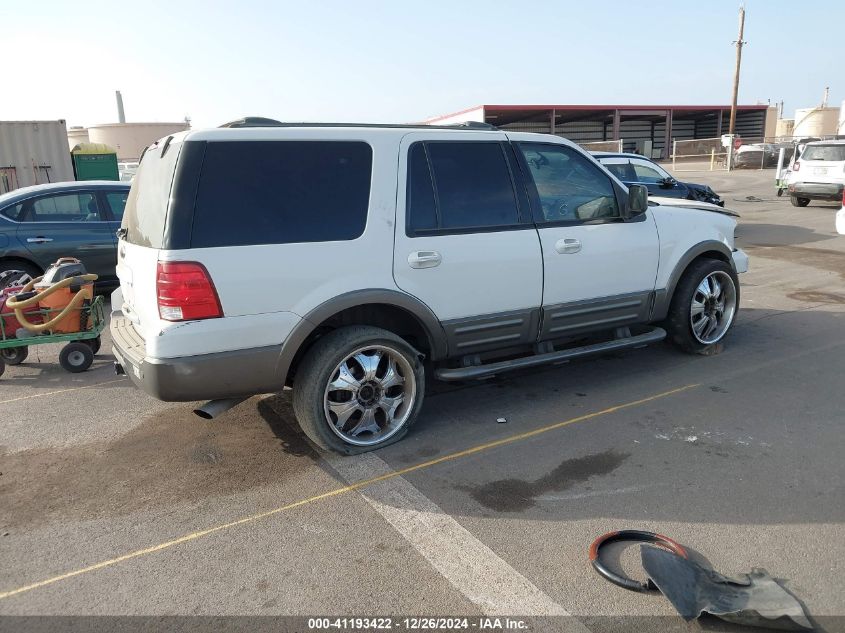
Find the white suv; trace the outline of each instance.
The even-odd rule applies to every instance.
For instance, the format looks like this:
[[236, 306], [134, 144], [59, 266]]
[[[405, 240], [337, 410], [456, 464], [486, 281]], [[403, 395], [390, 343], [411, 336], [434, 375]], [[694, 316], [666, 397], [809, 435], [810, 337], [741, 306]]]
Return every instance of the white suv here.
[[812, 199], [837, 202], [843, 198], [843, 189], [845, 189], [845, 140], [832, 140], [830, 141], [819, 141], [807, 143], [800, 156], [792, 165], [787, 180], [787, 188], [792, 205], [805, 208]]
[[644, 186], [625, 187], [584, 151], [557, 136], [504, 132], [488, 126], [293, 125], [247, 120], [222, 128], [177, 134], [148, 147], [133, 183], [120, 232], [117, 269], [122, 287], [113, 295], [112, 335], [119, 368], [148, 393], [167, 401], [215, 400], [199, 411], [210, 417], [251, 395], [292, 387], [295, 414], [306, 435], [323, 448], [350, 454], [383, 446], [402, 438], [419, 413], [427, 379], [470, 380], [609, 350], [641, 346], [668, 337], [688, 353], [716, 352], [732, 324], [739, 305], [738, 273], [747, 270], [747, 256], [734, 247], [735, 220], [725, 215], [696, 209], [649, 206]]

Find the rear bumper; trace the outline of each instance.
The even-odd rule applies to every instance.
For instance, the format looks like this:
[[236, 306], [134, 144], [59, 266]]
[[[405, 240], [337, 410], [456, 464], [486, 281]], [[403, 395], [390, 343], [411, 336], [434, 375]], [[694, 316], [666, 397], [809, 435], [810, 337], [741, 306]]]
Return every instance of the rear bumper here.
[[797, 182], [788, 185], [788, 192], [796, 197], [807, 198], [813, 200], [823, 200], [838, 201], [842, 199], [844, 184], [840, 183], [824, 183], [802, 182]]
[[245, 396], [282, 390], [284, 379], [278, 376], [281, 345], [246, 349], [176, 358], [159, 359], [147, 357], [144, 341], [136, 332], [130, 320], [118, 313], [112, 313], [110, 329], [113, 341], [113, 351], [118, 363], [136, 386], [159, 400], [181, 402]]

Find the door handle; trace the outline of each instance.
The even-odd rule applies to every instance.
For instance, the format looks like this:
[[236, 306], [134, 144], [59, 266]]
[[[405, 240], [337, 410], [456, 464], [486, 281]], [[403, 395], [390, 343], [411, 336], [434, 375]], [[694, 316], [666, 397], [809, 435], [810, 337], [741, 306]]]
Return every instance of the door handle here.
[[441, 255], [435, 251], [418, 251], [411, 253], [408, 257], [408, 262], [411, 267], [417, 269], [430, 268], [438, 266], [441, 263], [442, 259]]
[[571, 254], [579, 252], [582, 247], [581, 241], [573, 238], [565, 238], [557, 241], [555, 245], [555, 250], [561, 254]]
[[44, 236], [40, 236], [32, 238], [27, 238], [27, 243], [36, 243], [38, 244], [43, 243], [48, 243], [53, 241], [53, 238], [43, 237]]

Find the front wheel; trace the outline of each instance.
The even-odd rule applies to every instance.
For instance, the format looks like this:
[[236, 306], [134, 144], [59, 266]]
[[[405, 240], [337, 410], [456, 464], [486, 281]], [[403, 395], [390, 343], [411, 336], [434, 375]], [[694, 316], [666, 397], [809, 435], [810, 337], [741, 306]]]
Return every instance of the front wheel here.
[[419, 413], [424, 396], [424, 369], [418, 352], [405, 341], [389, 331], [369, 326], [350, 326], [334, 330], [317, 341], [298, 368], [293, 387], [293, 409], [302, 430], [312, 441], [322, 448], [345, 454], [361, 453], [394, 443], [404, 436]]
[[794, 196], [790, 196], [790, 201], [793, 206], [798, 207], [806, 207], [810, 204], [810, 199], [801, 197]]
[[675, 289], [666, 323], [670, 339], [685, 352], [706, 355], [718, 353], [721, 349], [721, 344], [732, 325], [739, 306], [739, 285], [736, 273], [727, 263], [719, 260], [701, 259], [692, 264], [685, 272]]

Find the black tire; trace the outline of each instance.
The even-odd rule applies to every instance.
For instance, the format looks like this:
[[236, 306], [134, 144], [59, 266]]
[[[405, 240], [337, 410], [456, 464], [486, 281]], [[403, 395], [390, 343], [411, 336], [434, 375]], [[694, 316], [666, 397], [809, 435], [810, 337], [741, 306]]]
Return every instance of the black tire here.
[[28, 355], [28, 346], [19, 346], [21, 347], [5, 348], [0, 351], [0, 357], [7, 365], [18, 365], [24, 362]]
[[793, 206], [798, 207], [806, 207], [810, 204], [810, 199], [794, 196], [790, 196], [790, 201]]
[[[319, 448], [343, 454], [352, 455], [374, 450], [395, 443], [403, 437], [416, 419], [422, 405], [425, 388], [425, 373], [419, 353], [401, 338], [389, 331], [369, 326], [348, 326], [333, 331], [320, 338], [308, 352], [297, 370], [293, 386], [293, 411], [303, 431]], [[401, 355], [413, 374], [414, 382], [414, 400], [408, 409], [403, 413], [404, 419], [400, 427], [382, 441], [364, 446], [355, 445], [343, 439], [333, 428], [324, 408], [327, 387], [339, 364], [358, 350], [370, 346], [379, 346]]]
[[41, 272], [34, 266], [25, 262], [15, 261], [0, 261], [0, 290], [1, 290], [19, 281], [23, 275], [33, 278], [40, 276]]
[[86, 339], [79, 341], [85, 344], [90, 346], [95, 356], [101, 348], [101, 337], [97, 336], [96, 338], [90, 339]]
[[[670, 341], [686, 353], [704, 355], [713, 355], [722, 351], [724, 340], [733, 324], [740, 305], [740, 288], [737, 274], [730, 265], [720, 260], [708, 259], [700, 259], [693, 262], [685, 272], [675, 288], [665, 325]], [[693, 297], [698, 287], [708, 276], [717, 271], [725, 274], [732, 282], [735, 299], [733, 312], [728, 326], [716, 341], [708, 344], [700, 342], [693, 331], [691, 317]]]
[[5, 362], [0, 357], [0, 376], [1, 378], [5, 371]]
[[73, 373], [78, 373], [86, 371], [91, 365], [94, 359], [94, 353], [90, 345], [80, 341], [74, 341], [67, 344], [60, 352], [59, 359], [60, 365], [67, 371]]

